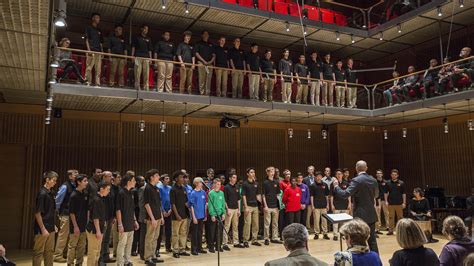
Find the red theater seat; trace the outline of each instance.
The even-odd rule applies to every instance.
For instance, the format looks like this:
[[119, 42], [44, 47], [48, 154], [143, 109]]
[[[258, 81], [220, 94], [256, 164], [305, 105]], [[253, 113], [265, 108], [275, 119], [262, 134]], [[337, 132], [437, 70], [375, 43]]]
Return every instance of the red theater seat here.
[[334, 13], [335, 16], [336, 24], [340, 26], [347, 26], [347, 20], [345, 15], [341, 13], [337, 12]]
[[221, 0], [224, 2], [232, 4], [236, 4], [238, 2], [235, 0]]
[[319, 21], [319, 13], [317, 7], [316, 7], [309, 5], [304, 5], [304, 6], [307, 10], [307, 15], [309, 20]]
[[460, 88], [466, 87], [470, 85], [471, 83], [470, 79], [468, 78], [470, 77], [464, 76], [463, 77], [459, 79], [455, 85], [455, 87]]
[[288, 15], [288, 3], [280, 2], [275, 2], [274, 5], [274, 12], [277, 13], [281, 14]]
[[238, 1], [239, 5], [247, 7], [251, 7], [252, 8], [254, 7], [254, 3], [253, 0], [240, 0]]
[[334, 24], [334, 13], [332, 11], [325, 9], [321, 8], [322, 21], [326, 23], [333, 24]]
[[273, 0], [258, 0], [258, 7], [260, 10], [271, 11], [273, 10]]
[[302, 16], [302, 10], [301, 6], [300, 6], [296, 3], [289, 3], [288, 5], [289, 9], [289, 13], [292, 17], [293, 16], [299, 17], [301, 13]]

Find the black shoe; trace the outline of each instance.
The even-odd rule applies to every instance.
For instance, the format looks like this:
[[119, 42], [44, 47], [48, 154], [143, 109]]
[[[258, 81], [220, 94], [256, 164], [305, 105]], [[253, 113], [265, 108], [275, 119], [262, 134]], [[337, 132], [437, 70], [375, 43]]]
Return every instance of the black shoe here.
[[132, 251], [131, 256], [138, 256], [138, 253], [137, 252], [133, 252]]
[[109, 257], [105, 259], [102, 261], [105, 263], [115, 263], [116, 261], [116, 260]]
[[173, 257], [176, 258], [180, 258], [180, 257], [179, 253], [173, 253]]
[[156, 265], [155, 262], [154, 262], [151, 260], [146, 260], [145, 263], [145, 265], [149, 266], [153, 266]]
[[253, 244], [252, 245], [258, 246], [262, 246], [261, 245], [259, 242], [255, 241], [251, 243]]
[[152, 261], [155, 263], [164, 263], [164, 260], [162, 259], [157, 258], [153, 258]]
[[270, 243], [270, 242], [267, 238], [264, 242], [264, 244], [268, 246]]
[[223, 245], [222, 249], [223, 247], [223, 250], [228, 251], [230, 251], [230, 247], [229, 249], [228, 245]]
[[233, 247], [236, 248], [245, 248], [245, 246], [241, 243], [237, 244], [234, 244]]
[[323, 239], [327, 240], [331, 240], [330, 239], [327, 234], [324, 234], [323, 237]]
[[269, 242], [276, 244], [281, 244], [284, 242], [280, 240], [272, 240]]
[[185, 249], [186, 251], [190, 251], [190, 247], [186, 246]]
[[387, 234], [388, 235], [394, 235], [394, 233], [389, 231]]
[[375, 235], [376, 238], [379, 238], [379, 235]]
[[374, 233], [381, 235], [382, 235], [384, 234], [380, 231], [378, 230]]
[[248, 242], [244, 242], [243, 244], [245, 248], [249, 248], [249, 246]]
[[140, 260], [144, 261], [145, 260], [143, 256], [140, 256]]
[[203, 250], [199, 250], [198, 253], [205, 254], [207, 254], [207, 251]]
[[191, 254], [192, 255], [196, 256], [200, 254], [199, 253], [195, 251], [192, 251]]
[[337, 236], [333, 236], [333, 240], [336, 241], [338, 240], [338, 237]]
[[172, 250], [170, 249], [166, 249], [167, 254], [168, 253], [172, 253]]
[[211, 248], [208, 248], [208, 251], [211, 253], [215, 253], [215, 251], [213, 247], [209, 247]]
[[190, 256], [190, 254], [186, 252], [182, 252], [178, 254], [181, 256]]
[[[218, 249], [219, 252], [224, 252], [223, 248], [221, 247]], [[217, 250], [217, 249], [216, 249]]]
[[431, 238], [431, 240], [430, 238], [428, 242], [431, 243], [437, 243], [440, 241], [437, 239]]
[[319, 239], [319, 234], [315, 234], [313, 239], [315, 240]]

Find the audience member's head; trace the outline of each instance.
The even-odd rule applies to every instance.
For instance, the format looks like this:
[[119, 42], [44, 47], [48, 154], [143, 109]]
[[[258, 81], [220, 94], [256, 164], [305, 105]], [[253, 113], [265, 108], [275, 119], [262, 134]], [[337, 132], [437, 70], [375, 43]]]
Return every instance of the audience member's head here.
[[460, 217], [456, 216], [448, 216], [443, 222], [443, 227], [442, 231], [444, 235], [446, 235], [449, 240], [452, 240], [457, 239], [455, 240], [463, 239], [467, 237], [467, 229], [463, 221]]
[[307, 249], [307, 242], [309, 238], [309, 234], [308, 231], [305, 226], [298, 223], [292, 223], [284, 228], [282, 232], [282, 239], [283, 237], [284, 245], [286, 250], [291, 251], [302, 248]]
[[463, 266], [470, 266], [474, 265], [474, 253], [472, 253], [466, 257], [463, 262]]
[[350, 221], [344, 224], [340, 229], [340, 234], [345, 237], [348, 247], [359, 246], [367, 246], [367, 242], [370, 233], [370, 229], [368, 225], [360, 219], [356, 218], [356, 219]]
[[418, 248], [422, 246], [427, 243], [427, 239], [424, 233], [418, 224], [412, 219], [405, 218], [400, 220], [399, 220], [396, 226], [396, 230], [397, 234], [396, 235], [397, 241], [400, 247], [404, 249], [413, 249]]
[[367, 164], [366, 162], [361, 160], [356, 163], [356, 172], [358, 173], [362, 172], [366, 172], [368, 168]]

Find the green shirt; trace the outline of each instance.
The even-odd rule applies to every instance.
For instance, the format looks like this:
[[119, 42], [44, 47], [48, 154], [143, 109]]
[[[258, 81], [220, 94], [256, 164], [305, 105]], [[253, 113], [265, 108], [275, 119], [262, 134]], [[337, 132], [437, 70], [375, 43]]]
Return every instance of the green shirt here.
[[209, 214], [211, 217], [224, 216], [226, 212], [225, 201], [224, 194], [223, 192], [219, 190], [219, 191], [212, 190], [208, 195], [208, 208]]
[[279, 202], [279, 208], [280, 210], [284, 210], [286, 208], [284, 203], [282, 202], [283, 196], [283, 190], [281, 190], [279, 195], [281, 196], [278, 198]]

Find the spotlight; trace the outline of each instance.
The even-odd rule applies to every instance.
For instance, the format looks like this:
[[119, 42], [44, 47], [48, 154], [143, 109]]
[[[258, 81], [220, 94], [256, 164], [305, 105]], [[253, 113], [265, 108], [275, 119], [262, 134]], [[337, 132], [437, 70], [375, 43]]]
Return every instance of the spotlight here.
[[310, 139], [311, 139], [311, 131], [309, 128], [307, 131], [307, 138]]
[[51, 116], [50, 118], [49, 116], [45, 118], [46, 121], [50, 121], [51, 120]]
[[52, 106], [49, 105], [46, 107], [46, 111], [52, 111]]
[[324, 128], [321, 132], [322, 137], [325, 141], [327, 138], [327, 130], [325, 129]]
[[145, 125], [146, 127], [145, 122], [145, 120], [139, 120], [139, 130], [140, 132], [144, 132], [145, 130]]
[[468, 123], [468, 128], [471, 132], [472, 131], [474, 130], [474, 123], [472, 119], [470, 119], [469, 121], [468, 119], [467, 125]]
[[167, 122], [164, 121], [160, 122], [160, 132], [163, 133], [165, 132], [166, 128], [166, 123]]
[[462, 8], [464, 7], [464, 0], [459, 0], [459, 7]]
[[51, 77], [50, 81], [49, 79], [49, 84], [56, 84], [57, 83], [55, 78], [53, 77]]
[[189, 130], [189, 123], [183, 123], [183, 128], [184, 134], [188, 134]]
[[449, 133], [449, 127], [448, 120], [449, 119], [445, 118], [443, 120], [444, 129], [444, 133], [447, 134]]
[[385, 140], [389, 139], [388, 138], [388, 130], [385, 129], [383, 132], [384, 141]]
[[55, 59], [50, 63], [50, 67], [54, 68], [58, 68], [59, 67], [59, 63], [57, 59]]
[[402, 28], [401, 24], [398, 24], [397, 27], [398, 29], [398, 33], [402, 33]]
[[336, 40], [339, 41], [340, 41], [340, 33], [338, 32], [336, 32]]
[[166, 9], [166, 5], [165, 0], [162, 0], [162, 9]]
[[292, 128], [289, 128], [288, 130], [288, 134], [289, 138], [293, 138], [293, 133], [294, 133]]
[[183, 3], [185, 4], [185, 14], [189, 14], [189, 6], [188, 2]]
[[307, 29], [306, 25], [303, 25], [303, 31], [304, 35], [307, 35]]
[[379, 40], [382, 41], [383, 41], [383, 34], [382, 30], [379, 34]]
[[362, 28], [364, 28], [364, 29], [368, 27], [364, 24], [363, 26], [362, 24]]
[[50, 96], [48, 97], [47, 97], [46, 101], [50, 103], [53, 102], [53, 98], [54, 97]]
[[289, 22], [286, 22], [286, 32], [289, 32], [290, 30], [290, 26]]
[[45, 120], [45, 124], [48, 125], [52, 124], [51, 123], [51, 121], [49, 120]]
[[403, 128], [402, 131], [402, 137], [405, 138], [407, 137], [407, 128]]
[[66, 26], [66, 22], [64, 18], [63, 16], [62, 18], [61, 11], [59, 15], [56, 19], [55, 17], [54, 24], [55, 26], [60, 27], [64, 27]]
[[354, 37], [351, 33], [351, 43], [354, 44], [355, 42]]
[[442, 15], [442, 10], [441, 6], [438, 6], [437, 9], [437, 14], [440, 18], [443, 14]]

